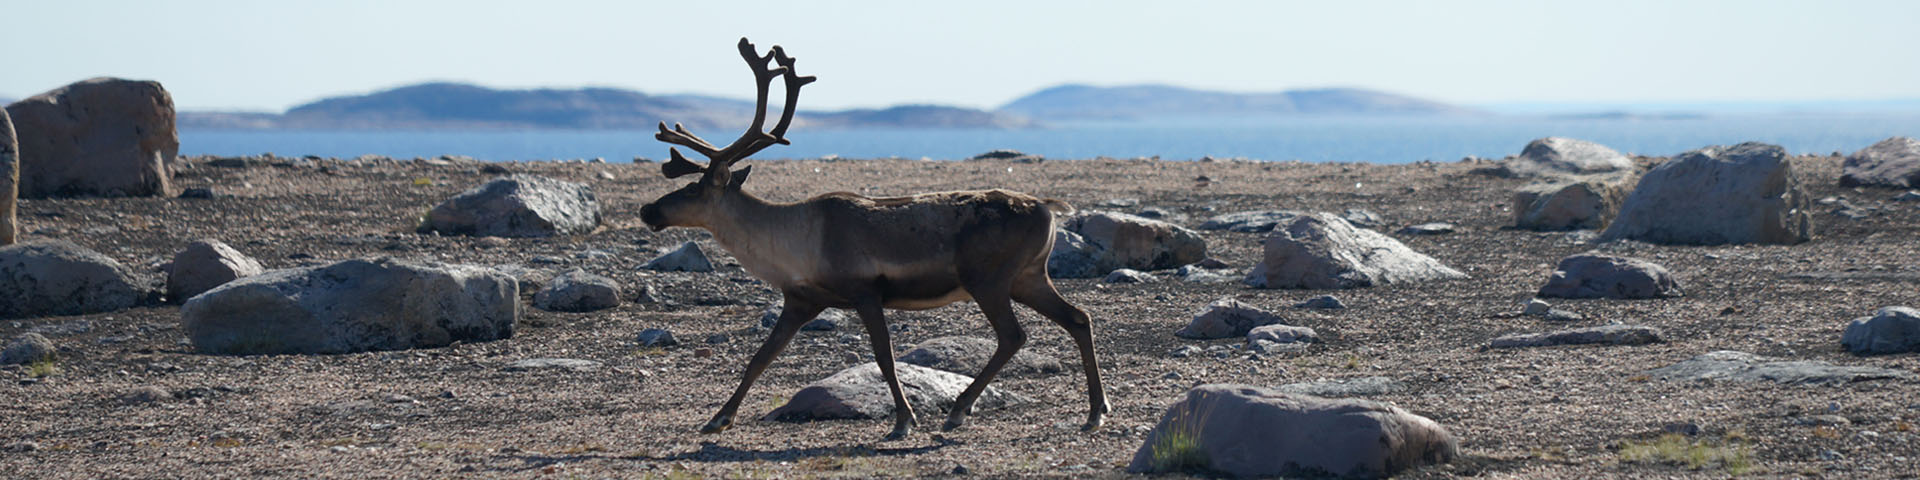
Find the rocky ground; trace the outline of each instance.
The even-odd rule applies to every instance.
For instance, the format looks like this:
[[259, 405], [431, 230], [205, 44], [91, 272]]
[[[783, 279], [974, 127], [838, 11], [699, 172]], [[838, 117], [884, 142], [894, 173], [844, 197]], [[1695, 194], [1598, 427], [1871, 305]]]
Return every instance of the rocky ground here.
[[[756, 420], [807, 383], [864, 360], [867, 339], [856, 328], [804, 332], [754, 388], [734, 429], [713, 436], [694, 433], [728, 396], [759, 339], [758, 318], [778, 297], [731, 262], [702, 231], [650, 232], [636, 218], [639, 205], [680, 185], [659, 176], [657, 164], [510, 163], [501, 168], [591, 184], [603, 203], [607, 223], [589, 235], [535, 239], [445, 237], [413, 232], [426, 208], [494, 176], [477, 163], [268, 158], [183, 161], [177, 184], [212, 189], [214, 197], [22, 200], [23, 240], [68, 239], [150, 273], [193, 239], [219, 238], [273, 269], [382, 255], [560, 271], [577, 266], [632, 286], [647, 284], [661, 300], [579, 315], [527, 308], [513, 339], [436, 349], [318, 356], [216, 356], [199, 354], [183, 339], [177, 307], [161, 306], [94, 315], [0, 320], [0, 339], [40, 331], [60, 347], [55, 364], [1, 369], [0, 470], [31, 477], [599, 477], [732, 478], [980, 476], [1118, 477], [1161, 412], [1197, 383], [1231, 382], [1270, 386], [1326, 379], [1387, 377], [1399, 390], [1371, 396], [1436, 420], [1462, 439], [1464, 460], [1408, 472], [1405, 477], [1758, 477], [1912, 478], [1920, 459], [1920, 381], [1895, 379], [1826, 386], [1661, 380], [1646, 372], [1715, 350], [1920, 372], [1916, 354], [1861, 357], [1843, 351], [1838, 340], [1845, 323], [1886, 305], [1920, 305], [1920, 202], [1894, 202], [1895, 190], [1840, 188], [1838, 157], [1796, 158], [1814, 197], [1842, 199], [1865, 217], [1854, 219], [1819, 211], [1816, 240], [1796, 246], [1661, 246], [1630, 242], [1588, 245], [1580, 234], [1513, 231], [1507, 200], [1521, 181], [1471, 173], [1485, 163], [1390, 165], [1130, 160], [925, 162], [899, 160], [758, 162], [746, 189], [769, 199], [794, 200], [833, 189], [875, 195], [999, 186], [1066, 200], [1084, 209], [1167, 209], [1189, 227], [1217, 214], [1259, 209], [1372, 210], [1386, 219], [1381, 232], [1439, 220], [1458, 226], [1451, 234], [1393, 236], [1473, 277], [1467, 280], [1331, 292], [1350, 308], [1312, 311], [1291, 306], [1327, 291], [1254, 290], [1237, 283], [1102, 284], [1098, 279], [1057, 281], [1066, 296], [1095, 316], [1098, 350], [1116, 409], [1105, 430], [1083, 434], [1084, 383], [1077, 371], [1003, 378], [996, 386], [1038, 401], [978, 414], [965, 430], [934, 434], [941, 415], [922, 412], [919, 431], [904, 441], [880, 442], [888, 421], [765, 422]], [[1561, 257], [1594, 249], [1655, 261], [1678, 275], [1686, 296], [1660, 300], [1558, 300], [1553, 307], [1580, 315], [1570, 323], [1516, 314]], [[1323, 341], [1298, 354], [1252, 355], [1229, 348], [1199, 355], [1168, 355], [1183, 346], [1234, 346], [1243, 340], [1187, 340], [1173, 335], [1200, 307], [1229, 296], [1317, 330]], [[1650, 345], [1485, 349], [1495, 336], [1617, 323], [1659, 327], [1668, 341]], [[900, 348], [943, 335], [991, 336], [978, 309], [962, 304], [927, 311], [890, 313]], [[715, 273], [656, 273], [636, 267], [688, 239], [704, 243], [722, 266]], [[1258, 260], [1262, 234], [1206, 230], [1212, 254], [1242, 273]], [[1072, 362], [1073, 347], [1063, 332], [1022, 309], [1034, 352]], [[506, 371], [507, 364], [532, 357], [602, 361], [597, 369]], [[643, 348], [634, 337], [646, 328], [669, 328], [683, 343], [668, 348]]]

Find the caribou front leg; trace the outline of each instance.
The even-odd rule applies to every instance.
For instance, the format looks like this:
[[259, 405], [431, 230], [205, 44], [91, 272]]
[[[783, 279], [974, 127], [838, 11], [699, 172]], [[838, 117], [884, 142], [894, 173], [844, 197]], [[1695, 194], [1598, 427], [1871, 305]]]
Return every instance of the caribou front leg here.
[[770, 334], [752, 358], [743, 375], [742, 381], [732, 396], [721, 409], [700, 431], [708, 434], [720, 432], [731, 426], [733, 418], [754, 381], [784, 349], [802, 325], [815, 318], [824, 309], [801, 301], [790, 295], [785, 298], [783, 308], [778, 321]]
[[891, 391], [895, 405], [895, 421], [894, 428], [883, 440], [900, 440], [910, 434], [916, 422], [915, 416], [896, 375], [896, 371], [888, 331], [883, 314], [881, 301], [877, 297], [861, 300], [856, 308], [869, 336], [876, 364]]

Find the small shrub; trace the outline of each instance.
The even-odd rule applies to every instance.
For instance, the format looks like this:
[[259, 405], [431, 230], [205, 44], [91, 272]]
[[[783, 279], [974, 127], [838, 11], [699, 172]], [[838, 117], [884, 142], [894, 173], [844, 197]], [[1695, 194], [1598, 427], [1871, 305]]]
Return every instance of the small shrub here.
[[49, 358], [36, 361], [30, 363], [27, 369], [27, 373], [34, 378], [42, 378], [51, 376], [57, 374], [59, 371], [54, 360]]
[[1667, 434], [1649, 441], [1628, 441], [1622, 444], [1618, 454], [1623, 461], [1638, 463], [1651, 463], [1683, 466], [1692, 470], [1724, 469], [1729, 475], [1741, 475], [1752, 470], [1752, 447], [1731, 436], [1720, 439], [1710, 439], [1692, 440], [1680, 434]]
[[1159, 472], [1201, 472], [1210, 469], [1211, 461], [1200, 439], [1200, 430], [1206, 423], [1210, 412], [1196, 412], [1189, 408], [1185, 408], [1173, 414], [1156, 434], [1152, 447], [1152, 458], [1153, 470]]

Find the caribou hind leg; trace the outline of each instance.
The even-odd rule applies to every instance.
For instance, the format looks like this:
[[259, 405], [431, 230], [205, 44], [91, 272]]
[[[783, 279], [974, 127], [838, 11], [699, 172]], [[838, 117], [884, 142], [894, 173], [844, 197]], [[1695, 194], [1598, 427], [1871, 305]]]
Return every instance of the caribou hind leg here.
[[823, 309], [789, 295], [785, 299], [783, 308], [778, 321], [770, 334], [757, 351], [746, 368], [741, 383], [731, 397], [720, 410], [700, 431], [708, 434], [720, 432], [731, 426], [734, 417], [751, 386], [770, 364], [786, 347], [802, 325], [815, 318]]
[[997, 337], [998, 345], [983, 369], [959, 396], [942, 429], [948, 431], [962, 427], [975, 402], [998, 373], [1027, 340], [1027, 335], [1019, 324], [1005, 286], [969, 287], [969, 293], [982, 310]]
[[1087, 421], [1083, 426], [1084, 431], [1095, 431], [1103, 424], [1105, 415], [1112, 409], [1105, 396], [1094, 351], [1090, 316], [1082, 310], [1067, 302], [1058, 292], [1042, 270], [1040, 274], [1024, 276], [1013, 291], [1013, 299], [1028, 306], [1067, 330], [1078, 348], [1087, 381], [1090, 408]]

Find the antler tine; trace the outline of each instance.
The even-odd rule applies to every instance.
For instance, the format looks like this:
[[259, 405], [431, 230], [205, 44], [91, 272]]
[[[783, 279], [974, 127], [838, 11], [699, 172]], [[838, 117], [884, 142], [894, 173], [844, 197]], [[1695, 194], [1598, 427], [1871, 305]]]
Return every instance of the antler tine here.
[[[787, 56], [781, 46], [774, 46], [767, 57], [780, 66], [769, 71], [777, 72], [783, 76], [787, 91], [781, 117], [771, 132], [765, 134], [757, 141], [743, 149], [740, 154], [741, 159], [775, 144], [791, 144], [784, 136], [796, 113], [798, 94], [801, 87], [816, 80], [814, 76], [799, 76], [794, 66], [795, 58]], [[762, 82], [762, 88], [766, 88], [770, 82]]]
[[742, 38], [738, 45], [740, 54], [755, 74], [756, 86], [756, 113], [749, 128], [742, 136], [719, 152], [713, 159], [708, 168], [726, 168], [732, 164], [764, 148], [764, 145], [779, 141], [777, 136], [769, 135], [763, 130], [765, 123], [771, 83], [774, 78], [789, 74], [790, 68], [785, 65], [769, 68], [769, 64], [775, 63], [775, 59], [785, 56], [776, 45], [769, 54], [764, 56], [758, 54], [754, 45], [747, 38]]
[[675, 123], [673, 129], [669, 130], [664, 122], [660, 122], [658, 126], [659, 132], [655, 135], [658, 141], [685, 146], [714, 160], [721, 150], [705, 140], [700, 138], [684, 128], [681, 124]]

